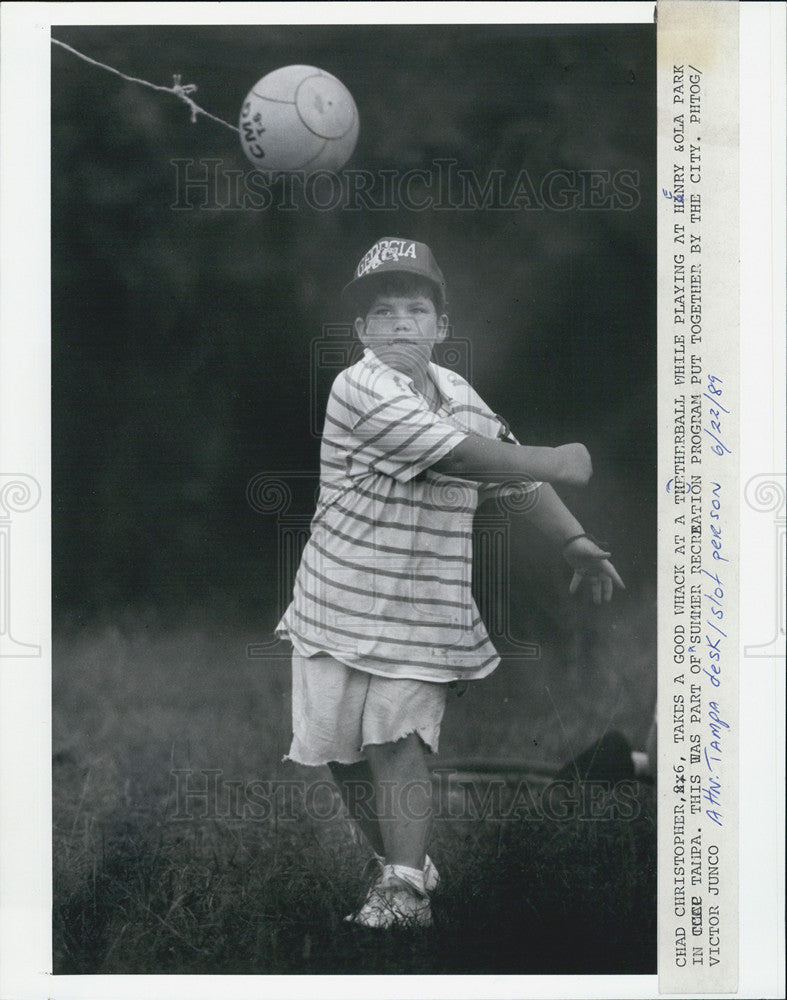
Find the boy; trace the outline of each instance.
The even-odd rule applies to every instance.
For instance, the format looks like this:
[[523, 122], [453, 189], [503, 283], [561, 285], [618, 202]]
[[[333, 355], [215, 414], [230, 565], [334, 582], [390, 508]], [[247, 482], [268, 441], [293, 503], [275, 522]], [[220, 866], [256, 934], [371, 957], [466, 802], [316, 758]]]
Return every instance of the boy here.
[[293, 643], [293, 740], [288, 758], [305, 765], [328, 765], [350, 812], [374, 850], [382, 871], [359, 911], [346, 919], [367, 927], [431, 924], [429, 896], [439, 878], [426, 850], [431, 818], [431, 786], [425, 751], [436, 752], [448, 684], [488, 676], [500, 662], [470, 594], [472, 520], [484, 482], [534, 491], [528, 519], [557, 543], [574, 571], [570, 592], [588, 579], [596, 603], [609, 600], [614, 586], [624, 586], [605, 552], [588, 536], [549, 484], [586, 485], [592, 472], [588, 451], [579, 443], [553, 448], [522, 446], [463, 378], [430, 362], [433, 347], [448, 333], [444, 279], [428, 246], [413, 240], [385, 237], [363, 256], [343, 296], [355, 307], [355, 329], [366, 350], [362, 359], [336, 377], [329, 399], [321, 449], [320, 495], [289, 607], [276, 631]]

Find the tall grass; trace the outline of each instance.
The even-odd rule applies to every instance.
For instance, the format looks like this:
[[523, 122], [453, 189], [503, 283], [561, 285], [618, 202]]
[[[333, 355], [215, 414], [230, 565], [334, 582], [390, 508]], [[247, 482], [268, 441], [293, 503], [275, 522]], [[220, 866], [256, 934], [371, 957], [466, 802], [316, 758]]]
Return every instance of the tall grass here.
[[[295, 795], [291, 818], [280, 813], [235, 819], [227, 796], [212, 819], [196, 798], [190, 819], [178, 819], [175, 771], [187, 772], [190, 789], [206, 787], [203, 769], [220, 771], [221, 782], [322, 780], [328, 773], [280, 763], [289, 743], [289, 666], [286, 658], [249, 659], [246, 647], [260, 638], [250, 632], [146, 627], [131, 623], [60, 634], [56, 640], [53, 707], [54, 967], [56, 973], [404, 973], [653, 972], [655, 968], [655, 802], [652, 788], [638, 788], [636, 819], [565, 819], [437, 818], [430, 850], [444, 878], [434, 900], [435, 926], [427, 931], [380, 934], [351, 927], [341, 920], [364, 896], [363, 850], [343, 814], [330, 807], [321, 821], [305, 808], [302, 792]], [[560, 672], [554, 650], [529, 663], [505, 662], [494, 675], [449, 704], [441, 750], [452, 757], [482, 753], [556, 761], [568, 758], [613, 726], [641, 743], [650, 719], [645, 646], [630, 629], [623, 644], [612, 617], [596, 643], [593, 663], [572, 663]], [[606, 666], [604, 642], [615, 660]]]

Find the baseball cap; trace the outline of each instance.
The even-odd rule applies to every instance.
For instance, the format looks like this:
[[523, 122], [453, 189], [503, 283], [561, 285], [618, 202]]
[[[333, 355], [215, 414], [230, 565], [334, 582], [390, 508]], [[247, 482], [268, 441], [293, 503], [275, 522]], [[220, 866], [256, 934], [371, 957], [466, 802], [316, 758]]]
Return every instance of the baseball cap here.
[[407, 273], [423, 278], [436, 286], [442, 303], [445, 299], [445, 280], [431, 250], [426, 244], [401, 237], [385, 237], [378, 240], [363, 256], [356, 267], [354, 277], [342, 290], [342, 297], [346, 300], [351, 300], [356, 297], [358, 291], [368, 279], [390, 273]]

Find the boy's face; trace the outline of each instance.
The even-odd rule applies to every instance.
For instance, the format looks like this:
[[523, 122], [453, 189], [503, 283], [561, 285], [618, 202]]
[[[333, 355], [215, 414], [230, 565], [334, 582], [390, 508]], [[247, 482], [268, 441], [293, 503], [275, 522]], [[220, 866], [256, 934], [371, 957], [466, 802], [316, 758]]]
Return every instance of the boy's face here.
[[430, 295], [415, 292], [410, 294], [379, 294], [370, 305], [365, 318], [358, 317], [355, 322], [355, 328], [361, 342], [373, 351], [378, 358], [391, 367], [416, 377], [424, 372], [430, 360], [434, 344], [443, 340], [447, 334], [448, 318], [445, 314], [438, 316]]

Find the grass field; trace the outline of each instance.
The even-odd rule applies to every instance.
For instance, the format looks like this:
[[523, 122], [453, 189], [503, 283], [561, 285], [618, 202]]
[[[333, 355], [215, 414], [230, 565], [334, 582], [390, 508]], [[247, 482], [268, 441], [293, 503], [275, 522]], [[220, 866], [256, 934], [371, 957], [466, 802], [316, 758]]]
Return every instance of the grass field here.
[[[62, 631], [56, 637], [53, 687], [54, 973], [651, 973], [655, 971], [655, 794], [651, 786], [635, 786], [626, 812], [593, 819], [582, 806], [561, 816], [461, 808], [439, 811], [430, 849], [444, 880], [434, 899], [435, 927], [418, 933], [375, 933], [346, 926], [341, 919], [362, 897], [364, 852], [327, 790], [325, 772], [280, 762], [289, 745], [289, 665], [286, 657], [249, 658], [247, 648], [261, 637], [250, 632], [180, 626], [167, 629], [130, 618], [125, 623]], [[494, 675], [448, 703], [440, 756], [458, 758], [483, 754], [546, 762], [565, 761], [613, 727], [641, 747], [650, 721], [655, 690], [649, 659], [652, 627], [632, 625], [630, 610], [605, 610], [592, 640], [570, 640], [566, 648], [543, 649], [539, 661], [504, 661]], [[278, 782], [290, 783], [286, 808], [258, 808], [262, 789], [273, 795]]]

